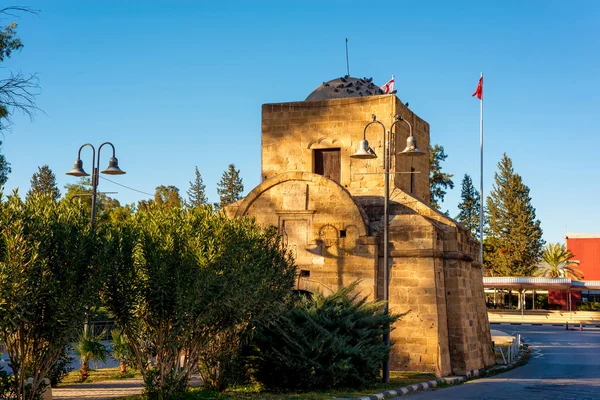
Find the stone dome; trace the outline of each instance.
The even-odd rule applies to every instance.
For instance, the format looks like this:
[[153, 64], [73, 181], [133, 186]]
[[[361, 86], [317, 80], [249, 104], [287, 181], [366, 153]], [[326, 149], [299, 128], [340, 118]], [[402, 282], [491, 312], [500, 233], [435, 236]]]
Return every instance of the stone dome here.
[[372, 82], [373, 78], [358, 78], [346, 76], [325, 82], [314, 90], [306, 99], [305, 101], [315, 101], [342, 98], [360, 97], [365, 96], [382, 95], [386, 93]]

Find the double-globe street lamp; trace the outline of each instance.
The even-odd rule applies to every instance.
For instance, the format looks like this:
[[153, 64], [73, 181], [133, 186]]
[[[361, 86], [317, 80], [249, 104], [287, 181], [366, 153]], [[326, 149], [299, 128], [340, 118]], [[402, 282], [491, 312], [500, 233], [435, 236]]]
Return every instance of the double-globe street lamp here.
[[[93, 145], [89, 143], [84, 144], [79, 148], [78, 157], [75, 162], [73, 169], [65, 174], [78, 177], [82, 177], [91, 176], [83, 168], [83, 163], [81, 159], [81, 150], [85, 147], [91, 147], [92, 151], [92, 176], [91, 180], [92, 188], [92, 192], [91, 196], [92, 200], [91, 211], [91, 229], [94, 230], [96, 212], [97, 194], [97, 187], [99, 182], [100, 155], [102, 147], [106, 145], [110, 145], [112, 149], [112, 156], [109, 161], [109, 167], [100, 172], [110, 175], [121, 175], [127, 173], [118, 167], [118, 160], [115, 156], [115, 148], [113, 144], [109, 142], [104, 142], [99, 147], [97, 151]], [[89, 316], [86, 310], [86, 321], [84, 325], [84, 335], [87, 335], [89, 324], [90, 326]]]
[[97, 151], [93, 145], [89, 143], [84, 144], [79, 148], [78, 157], [74, 164], [74, 168], [65, 174], [80, 177], [91, 176], [83, 170], [83, 163], [81, 159], [81, 150], [85, 147], [89, 146], [92, 150], [92, 168], [93, 166], [91, 182], [92, 188], [91, 223], [92, 230], [94, 228], [96, 212], [97, 192], [97, 187], [99, 182], [100, 155], [102, 147], [106, 145], [110, 145], [112, 149], [112, 156], [109, 161], [109, 167], [100, 172], [110, 175], [121, 175], [126, 173], [118, 167], [118, 160], [115, 156], [115, 148], [113, 144], [109, 142], [104, 142], [99, 147]]
[[[389, 251], [388, 247], [389, 243], [389, 186], [390, 164], [393, 130], [396, 124], [402, 121], [409, 125], [409, 135], [407, 139], [407, 145], [400, 155], [405, 156], [422, 156], [426, 154], [417, 147], [416, 139], [413, 135], [411, 124], [399, 115], [395, 115], [395, 120], [387, 131], [384, 124], [376, 119], [376, 115], [372, 114], [372, 121], [365, 126], [362, 139], [357, 152], [351, 156], [352, 158], [363, 159], [372, 159], [377, 157], [374, 151], [369, 145], [366, 139], [366, 132], [369, 126], [373, 124], [378, 124], [382, 127], [383, 135], [383, 161], [385, 182], [384, 183], [384, 236], [383, 240], [384, 266], [383, 282], [384, 290], [383, 294], [384, 306], [384, 311], [387, 316], [389, 312]], [[389, 382], [390, 368], [389, 355], [383, 365], [382, 378], [385, 383]], [[390, 345], [390, 334], [388, 329], [384, 336], [384, 343], [389, 349]]]

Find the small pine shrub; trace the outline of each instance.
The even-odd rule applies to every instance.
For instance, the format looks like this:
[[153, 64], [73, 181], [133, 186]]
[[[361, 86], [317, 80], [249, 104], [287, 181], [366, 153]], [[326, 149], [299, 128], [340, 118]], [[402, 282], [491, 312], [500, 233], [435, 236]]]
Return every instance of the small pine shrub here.
[[311, 299], [305, 298], [294, 303], [277, 319], [257, 328], [253, 341], [252, 356], [249, 357], [251, 369], [255, 378], [268, 389], [283, 390], [307, 390], [340, 387], [354, 387], [372, 384], [378, 379], [382, 363], [389, 355], [389, 349], [383, 342], [383, 335], [400, 316], [383, 314], [383, 302], [368, 302], [365, 298], [359, 299], [359, 294], [355, 294], [356, 282], [327, 297], [317, 294]]

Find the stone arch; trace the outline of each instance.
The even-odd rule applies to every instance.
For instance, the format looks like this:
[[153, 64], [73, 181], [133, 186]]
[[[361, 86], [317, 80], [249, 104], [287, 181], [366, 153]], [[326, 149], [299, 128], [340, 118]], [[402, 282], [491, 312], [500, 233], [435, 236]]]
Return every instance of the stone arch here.
[[239, 217], [247, 215], [250, 208], [263, 194], [280, 184], [293, 181], [302, 182], [324, 188], [333, 195], [337, 197], [336, 201], [340, 204], [340, 208], [343, 205], [349, 206], [342, 212], [347, 215], [348, 219], [354, 222], [358, 231], [358, 236], [365, 236], [369, 234], [369, 222], [368, 217], [362, 206], [358, 204], [349, 192], [342, 186], [336, 182], [321, 175], [309, 172], [297, 171], [288, 171], [277, 175], [264, 181], [253, 189], [244, 199], [239, 206], [235, 215]]
[[310, 149], [333, 148], [344, 148], [344, 142], [336, 138], [321, 137], [320, 139], [309, 141], [307, 148]]

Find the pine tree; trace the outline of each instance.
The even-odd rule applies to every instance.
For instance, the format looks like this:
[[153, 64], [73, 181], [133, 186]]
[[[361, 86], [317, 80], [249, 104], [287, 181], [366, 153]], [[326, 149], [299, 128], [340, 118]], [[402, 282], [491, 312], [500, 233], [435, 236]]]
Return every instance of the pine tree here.
[[452, 189], [454, 188], [454, 184], [452, 180], [453, 174], [450, 174], [442, 172], [441, 163], [448, 157], [444, 152], [443, 146], [435, 144], [429, 151], [430, 163], [430, 175], [429, 179], [430, 185], [430, 206], [439, 210], [440, 208], [448, 188]]
[[467, 228], [473, 236], [478, 236], [480, 231], [479, 227], [480, 205], [480, 195], [473, 185], [471, 177], [465, 173], [462, 183], [461, 198], [462, 200], [458, 207], [460, 211], [456, 218], [459, 222]]
[[235, 169], [235, 164], [230, 164], [227, 170], [223, 174], [221, 179], [217, 186], [217, 191], [220, 197], [219, 208], [222, 208], [241, 199], [244, 188], [241, 177], [239, 175], [240, 171]]
[[535, 209], [531, 203], [530, 190], [523, 182], [521, 176], [514, 172], [512, 161], [505, 153], [498, 165], [499, 171], [494, 174], [495, 183], [486, 203], [487, 207], [488, 227], [484, 250], [484, 260], [486, 268], [498, 276], [531, 276], [534, 272], [544, 244], [540, 222], [536, 217]]
[[[0, 153], [0, 187], [1, 187], [7, 182], [8, 178], [8, 174], [11, 172], [10, 163], [7, 162], [5, 157], [4, 155]], [[0, 141], [0, 148], [2, 144], [2, 141]]]
[[30, 196], [33, 194], [39, 194], [50, 195], [52, 199], [56, 201], [60, 198], [60, 192], [57, 186], [56, 182], [56, 178], [54, 174], [47, 164], [42, 166], [43, 167], [38, 167], [38, 172], [34, 173], [31, 179], [31, 187], [26, 196]]
[[202, 178], [197, 166], [195, 168], [195, 180], [190, 182], [190, 187], [187, 192], [188, 196], [188, 201], [191, 207], [195, 207], [199, 206], [206, 205], [208, 201], [205, 191], [206, 187], [203, 183]]

